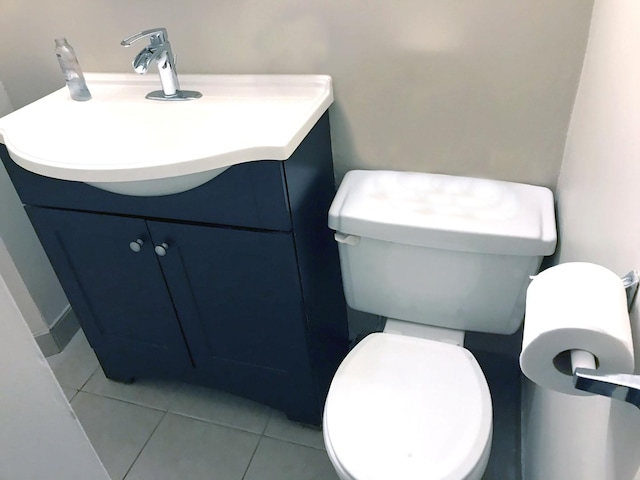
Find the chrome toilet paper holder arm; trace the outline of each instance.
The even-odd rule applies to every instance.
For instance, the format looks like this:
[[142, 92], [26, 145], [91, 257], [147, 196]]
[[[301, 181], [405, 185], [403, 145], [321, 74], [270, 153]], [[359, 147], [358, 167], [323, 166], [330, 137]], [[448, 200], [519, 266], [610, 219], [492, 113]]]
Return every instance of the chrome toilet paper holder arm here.
[[591, 393], [605, 396], [630, 403], [640, 408], [640, 375], [622, 374], [605, 374], [597, 373], [597, 370], [586, 368], [576, 368], [573, 374], [573, 380], [575, 388]]
[[[598, 373], [596, 369], [596, 359], [588, 352], [572, 349], [571, 354], [574, 387], [580, 390], [631, 403], [640, 409], [640, 375], [624, 374], [606, 374]], [[630, 272], [622, 278], [627, 296], [627, 304], [629, 311], [638, 291], [640, 277], [635, 270]]]

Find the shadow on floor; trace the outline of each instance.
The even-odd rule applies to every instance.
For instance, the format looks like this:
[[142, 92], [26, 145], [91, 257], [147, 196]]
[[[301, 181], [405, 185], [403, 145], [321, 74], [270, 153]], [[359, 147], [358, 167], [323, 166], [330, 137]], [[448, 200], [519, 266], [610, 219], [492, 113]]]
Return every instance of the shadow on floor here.
[[483, 480], [521, 480], [521, 437], [520, 418], [521, 396], [521, 374], [517, 358], [510, 356], [482, 351], [472, 351], [483, 371], [490, 389], [493, 406], [493, 438], [491, 456]]

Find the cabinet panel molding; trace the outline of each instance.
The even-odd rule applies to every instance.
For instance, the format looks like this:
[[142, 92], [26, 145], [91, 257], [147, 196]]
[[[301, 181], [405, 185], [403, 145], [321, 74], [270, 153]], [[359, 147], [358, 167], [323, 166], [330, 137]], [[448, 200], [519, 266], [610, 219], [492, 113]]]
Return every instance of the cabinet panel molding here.
[[328, 114], [324, 115], [286, 162], [267, 159], [234, 166], [206, 184], [184, 193], [155, 197], [134, 197], [105, 192], [85, 184], [43, 177], [24, 170], [11, 160], [4, 145], [0, 145], [0, 156], [20, 196], [37, 233], [107, 377], [124, 382], [146, 377], [173, 378], [223, 389], [281, 409], [293, 420], [319, 425], [330, 379], [347, 352], [348, 338], [346, 314], [337, 249], [327, 222], [328, 209], [335, 193]]

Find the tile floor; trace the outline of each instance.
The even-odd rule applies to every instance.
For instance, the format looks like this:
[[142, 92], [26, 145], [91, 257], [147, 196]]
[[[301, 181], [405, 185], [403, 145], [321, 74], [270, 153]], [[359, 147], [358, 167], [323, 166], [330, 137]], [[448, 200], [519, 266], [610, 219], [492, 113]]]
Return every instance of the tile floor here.
[[[186, 384], [143, 380], [128, 385], [112, 382], [105, 377], [92, 350], [80, 331], [61, 353], [48, 358], [50, 364], [87, 434], [113, 480], [334, 480], [338, 478], [327, 456], [320, 431], [288, 421], [283, 414], [268, 407], [222, 392]], [[520, 373], [516, 360], [487, 352], [473, 351], [482, 367], [491, 391], [494, 411], [492, 453], [483, 480], [520, 480]]]
[[283, 414], [268, 407], [218, 391], [180, 383], [141, 381], [128, 385], [112, 382], [105, 377], [92, 350], [80, 331], [61, 353], [48, 358], [49, 363], [86, 432], [110, 475], [115, 480], [337, 480], [336, 475], [324, 449], [321, 432], [289, 421]]
[[493, 434], [491, 452], [488, 465], [482, 480], [521, 480], [521, 430], [520, 426], [521, 390], [521, 374], [517, 357], [510, 356], [471, 349], [471, 350], [483, 371], [491, 393], [493, 416]]

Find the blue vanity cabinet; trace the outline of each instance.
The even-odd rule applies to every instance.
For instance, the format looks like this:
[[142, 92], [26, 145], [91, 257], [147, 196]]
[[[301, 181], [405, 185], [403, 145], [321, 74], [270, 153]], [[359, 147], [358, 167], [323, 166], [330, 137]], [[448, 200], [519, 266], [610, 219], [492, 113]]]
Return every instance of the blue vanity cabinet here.
[[325, 113], [287, 161], [262, 160], [235, 165], [203, 185], [183, 193], [154, 197], [133, 197], [106, 192], [83, 183], [47, 178], [21, 168], [11, 160], [5, 147], [0, 144], [0, 155], [92, 347], [108, 377], [123, 381], [148, 377], [172, 378], [218, 388], [259, 401], [284, 411], [292, 420], [320, 425], [324, 402], [332, 377], [348, 350], [348, 331], [337, 247], [327, 223], [328, 209], [335, 193], [328, 117]]
[[[95, 351], [108, 378], [126, 382], [150, 375], [180, 379], [191, 370], [191, 361], [171, 299], [167, 294], [163, 276], [144, 220], [139, 219], [27, 206], [26, 210], [77, 315], [80, 319], [88, 340]], [[131, 249], [132, 242], [140, 248], [137, 252]]]
[[305, 308], [301, 287], [293, 235], [287, 232], [258, 231], [147, 221], [154, 242], [167, 244], [166, 254], [158, 257], [195, 365], [196, 381], [228, 390], [283, 409], [291, 416], [307, 422], [316, 423], [319, 406], [308, 351]]

